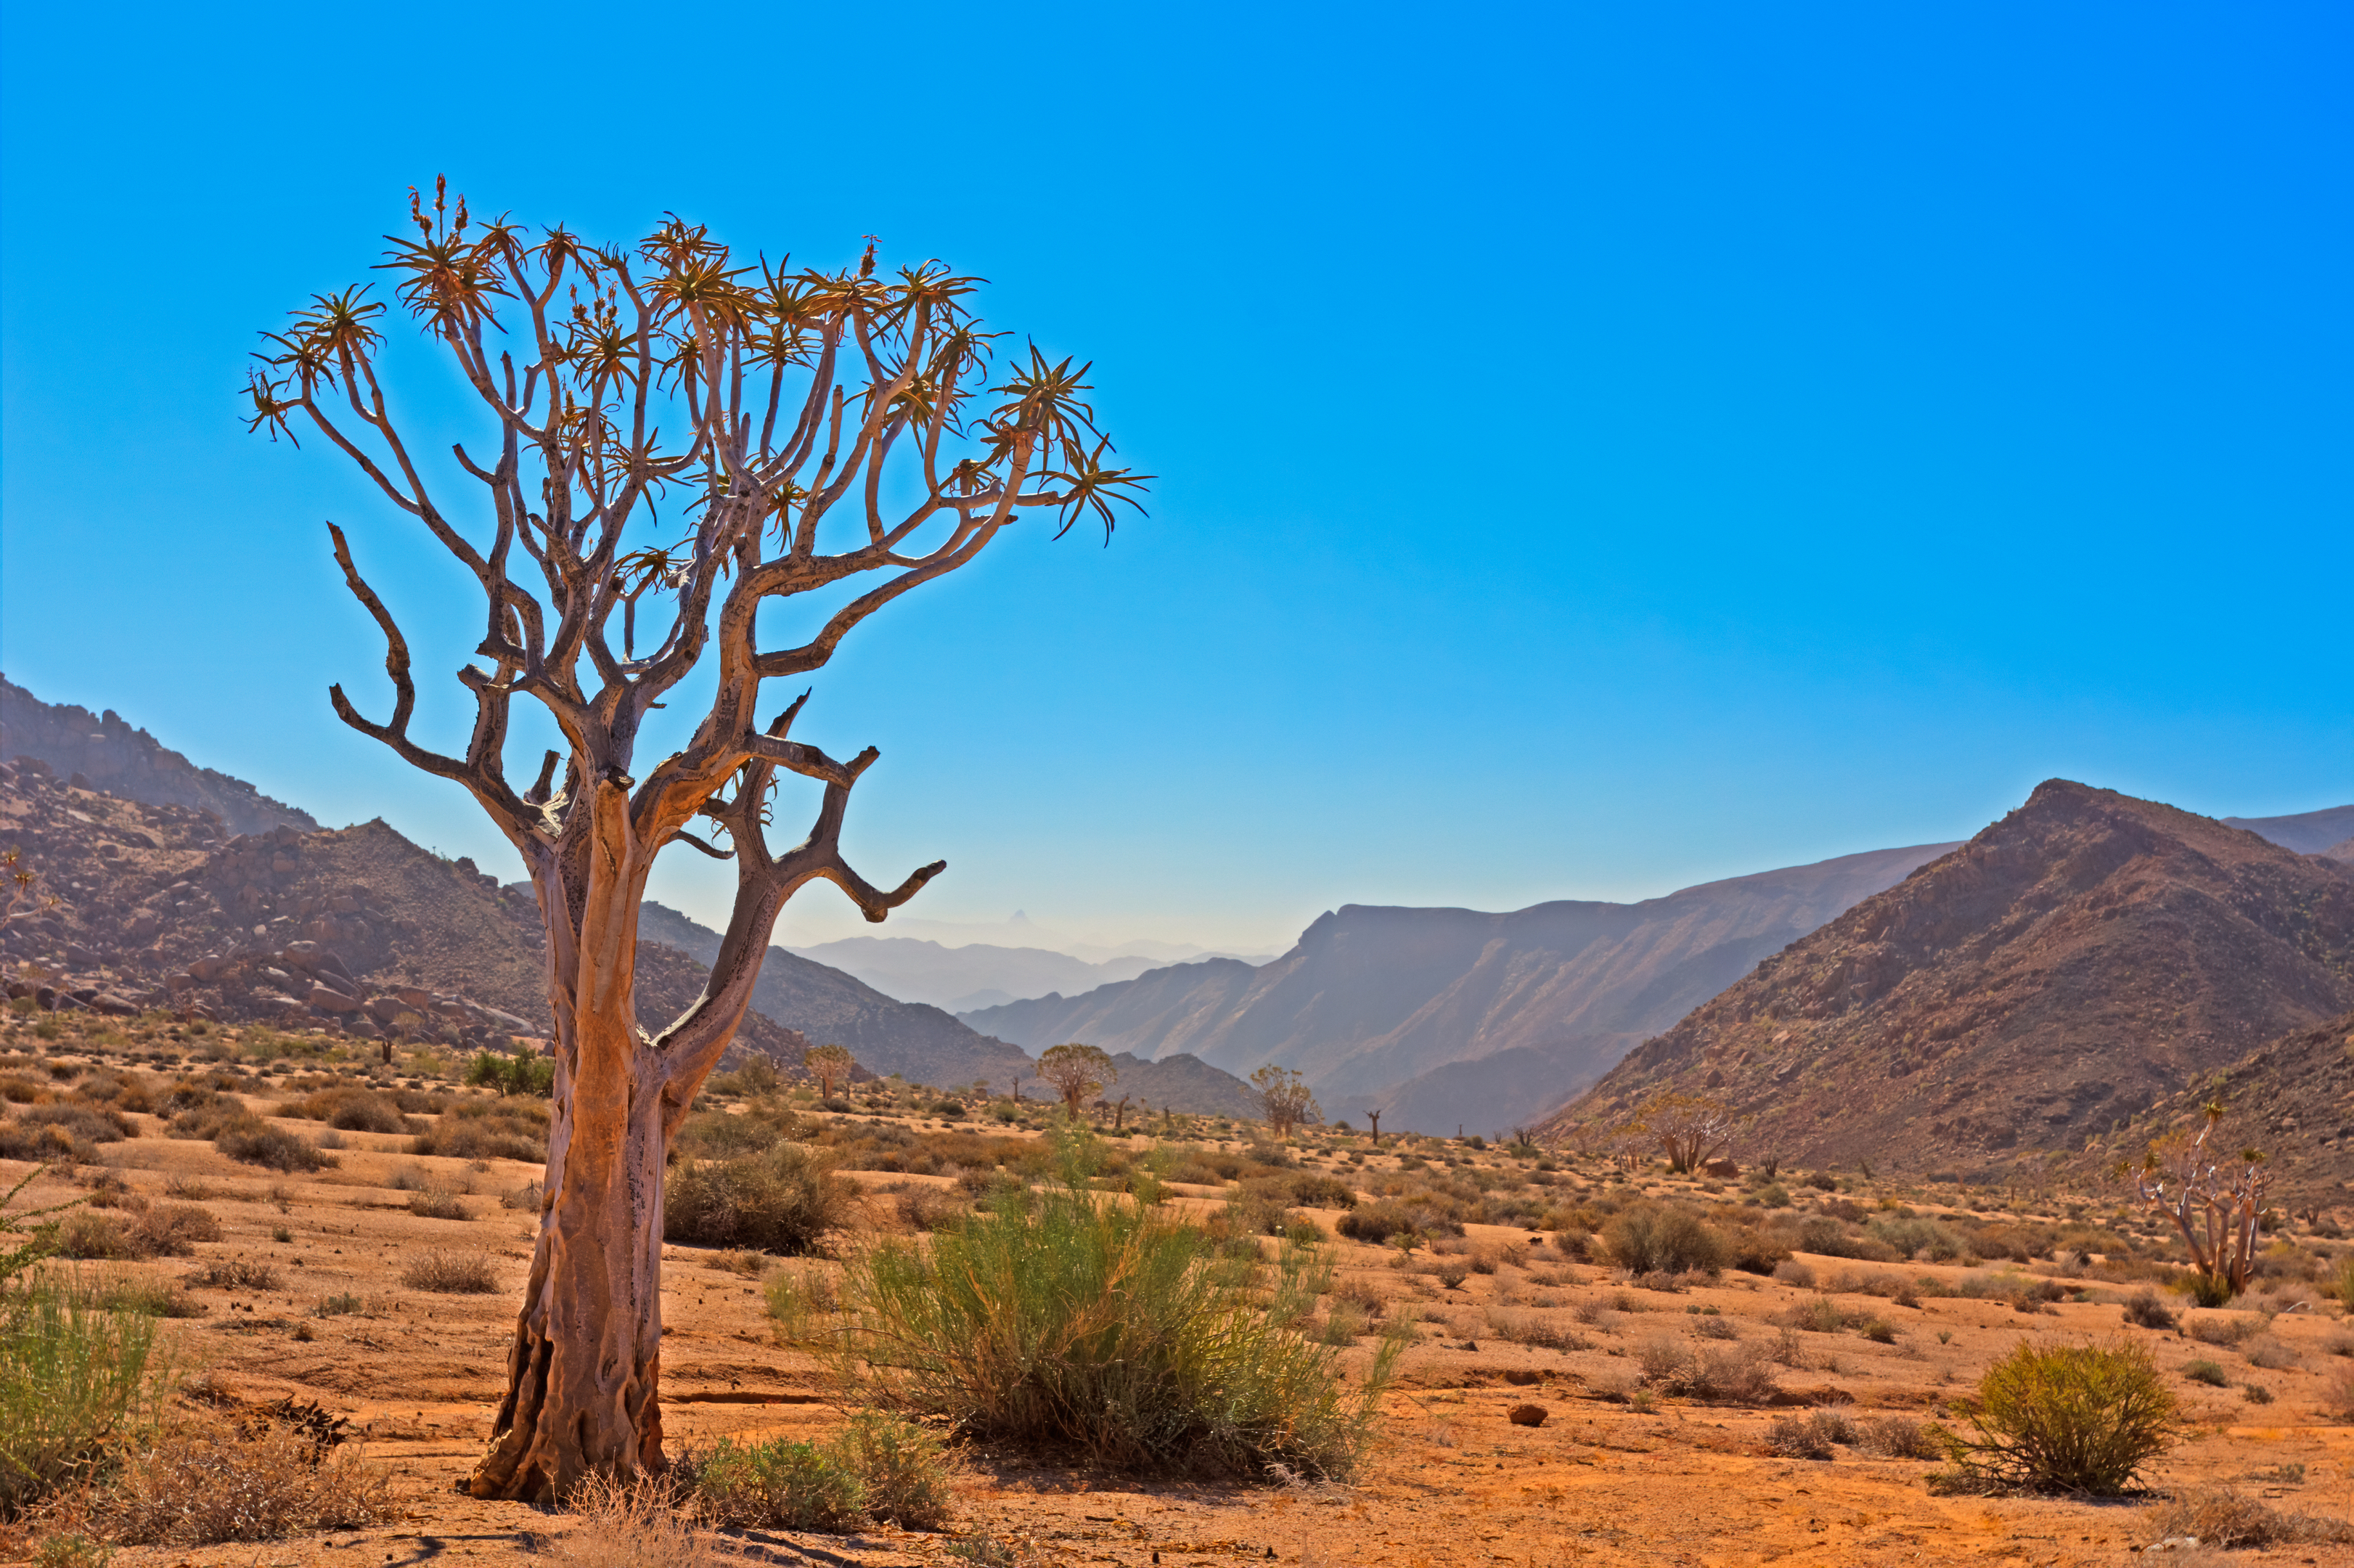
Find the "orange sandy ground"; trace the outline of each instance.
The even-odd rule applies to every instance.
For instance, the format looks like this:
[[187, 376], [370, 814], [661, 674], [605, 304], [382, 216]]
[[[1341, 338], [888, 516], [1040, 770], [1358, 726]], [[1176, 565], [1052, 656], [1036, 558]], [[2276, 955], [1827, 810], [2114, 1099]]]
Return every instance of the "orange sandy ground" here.
[[[1678, 1295], [1628, 1289], [1590, 1266], [1477, 1274], [1451, 1293], [1401, 1275], [1379, 1250], [1343, 1244], [1341, 1271], [1419, 1303], [1432, 1335], [1407, 1353], [1368, 1469], [1355, 1487], [1254, 1489], [1129, 1482], [980, 1455], [969, 1458], [958, 1529], [1026, 1539], [1044, 1562], [1128, 1564], [1265, 1562], [1331, 1565], [1589, 1563], [1701, 1564], [2118, 1563], [2152, 1539], [2147, 1506], [1930, 1496], [1925, 1463], [1858, 1457], [1804, 1463], [1772, 1457], [1761, 1440], [1777, 1412], [1662, 1401], [1648, 1414], [1605, 1395], [1634, 1385], [1633, 1351], [1648, 1335], [1688, 1335], [1694, 1308], [1716, 1305], [1745, 1339], [1774, 1337], [1773, 1317], [1802, 1293], [1741, 1275]], [[398, 1286], [399, 1262], [434, 1245], [491, 1250], [518, 1285], [532, 1233], [495, 1195], [534, 1179], [536, 1169], [502, 1160], [486, 1171], [405, 1154], [406, 1139], [350, 1133], [338, 1170], [283, 1180], [229, 1163], [206, 1144], [168, 1140], [150, 1129], [104, 1153], [137, 1191], [159, 1200], [171, 1173], [205, 1180], [227, 1236], [201, 1253], [270, 1259], [286, 1288], [266, 1294], [202, 1291], [208, 1315], [170, 1324], [184, 1364], [210, 1366], [241, 1398], [313, 1397], [364, 1431], [364, 1455], [393, 1469], [410, 1517], [395, 1527], [256, 1545], [122, 1550], [120, 1566], [525, 1563], [569, 1520], [524, 1505], [471, 1501], [453, 1489], [481, 1451], [502, 1381], [511, 1298], [426, 1296]], [[2227, 1349], [2144, 1334], [2169, 1371], [2200, 1355], [2274, 1388], [2272, 1405], [2176, 1380], [2197, 1429], [2155, 1472], [2158, 1486], [2233, 1480], [2281, 1509], [2354, 1518], [2354, 1429], [2320, 1414], [2321, 1375], [2339, 1365], [2318, 1343], [2338, 1326], [2301, 1311], [2274, 1320], [2270, 1336], [2301, 1353], [2299, 1368], [2257, 1372]], [[775, 1347], [758, 1284], [715, 1266], [715, 1254], [677, 1246], [667, 1251], [665, 1418], [673, 1446], [736, 1436], [817, 1436], [840, 1419], [833, 1389], [816, 1362]], [[1805, 1336], [1819, 1365], [1783, 1373], [1784, 1386], [1815, 1402], [1852, 1399], [1851, 1414], [1931, 1413], [2024, 1333], [2074, 1338], [2119, 1330], [2116, 1308], [2081, 1304], [2027, 1318], [1999, 1302], [1930, 1298], [1912, 1310], [1855, 1298], [1899, 1324], [1893, 1347], [1849, 1334]], [[841, 1564], [949, 1563], [952, 1537], [884, 1530], [849, 1538], [753, 1533], [717, 1538], [752, 1561]], [[1562, 1314], [1591, 1296], [1639, 1308], [1594, 1330], [1595, 1348], [1565, 1354], [1484, 1339], [1481, 1308], [1500, 1291], [1555, 1298]], [[413, 1217], [390, 1178], [413, 1166], [473, 1187], [475, 1217], [462, 1223]], [[2354, 1563], [2349, 1548], [2302, 1547], [2216, 1557], [2235, 1564]], [[370, 1315], [314, 1316], [320, 1299], [339, 1292], [367, 1298]], [[1537, 1429], [1508, 1424], [1507, 1410], [1532, 1400], [1549, 1413]], [[2266, 1485], [2258, 1475], [2304, 1464], [2302, 1486]], [[129, 1269], [176, 1279], [191, 1264], [165, 1259]], [[1525, 1240], [1515, 1233], [1473, 1227], [1473, 1242]], [[1863, 1266], [1811, 1259], [1827, 1279]], [[74, 1195], [53, 1182], [27, 1194], [37, 1201]], [[860, 1174], [869, 1185], [926, 1179]], [[0, 1161], [0, 1184], [26, 1171]]]

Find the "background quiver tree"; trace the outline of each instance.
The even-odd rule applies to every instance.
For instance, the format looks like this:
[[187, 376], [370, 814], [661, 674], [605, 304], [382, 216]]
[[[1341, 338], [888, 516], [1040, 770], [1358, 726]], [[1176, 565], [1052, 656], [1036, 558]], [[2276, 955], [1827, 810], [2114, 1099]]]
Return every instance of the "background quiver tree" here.
[[1108, 1084], [1117, 1081], [1118, 1073], [1108, 1054], [1094, 1045], [1072, 1043], [1050, 1047], [1040, 1054], [1037, 1076], [1057, 1090], [1068, 1112], [1076, 1117], [1087, 1098], [1099, 1093]]
[[803, 1065], [818, 1080], [822, 1098], [832, 1099], [836, 1084], [846, 1081], [855, 1064], [853, 1054], [847, 1048], [838, 1044], [827, 1044], [811, 1048], [804, 1054]]
[[1673, 1173], [1689, 1173], [1726, 1150], [1738, 1123], [1731, 1108], [1722, 1101], [1707, 1097], [1665, 1092], [1651, 1097], [1640, 1107], [1628, 1129], [1659, 1148]]
[[[886, 890], [860, 876], [840, 849], [848, 797], [877, 752], [841, 760], [790, 734], [810, 692], [763, 715], [764, 683], [821, 670], [852, 630], [903, 595], [970, 564], [1026, 510], [1104, 523], [1146, 477], [1108, 465], [1081, 366], [1029, 353], [991, 384], [991, 340], [968, 309], [976, 282], [933, 260], [882, 274], [872, 245], [854, 268], [831, 272], [737, 255], [701, 226], [669, 217], [636, 245], [592, 246], [558, 226], [535, 233], [504, 217], [478, 226], [440, 183], [383, 258], [398, 302], [454, 370], [471, 430], [453, 444], [397, 402], [382, 374], [386, 305], [360, 287], [318, 295], [268, 342], [249, 382], [252, 429], [323, 440], [478, 585], [480, 630], [457, 674], [472, 715], [461, 747], [438, 752], [410, 734], [417, 701], [409, 644], [338, 526], [328, 525], [337, 565], [384, 637], [392, 709], [380, 722], [332, 686], [335, 714], [411, 765], [465, 789], [522, 858], [544, 916], [556, 1065], [545, 1205], [491, 1447], [468, 1483], [476, 1497], [560, 1496], [586, 1476], [662, 1467], [660, 1250], [666, 1148], [743, 1017], [779, 913], [800, 887], [823, 878], [878, 922], [944, 868], [934, 862]], [[680, 846], [734, 864], [735, 901], [703, 995], [659, 1030], [637, 1019], [632, 971], [641, 899], [658, 855]], [[768, 832], [787, 778], [818, 795], [799, 842], [773, 845]], [[529, 781], [510, 778], [507, 751], [518, 721], [555, 739]], [[709, 697], [664, 718], [665, 740], [642, 758], [648, 723], [698, 671]]]
[[2209, 1146], [2226, 1112], [2220, 1101], [2206, 1104], [2197, 1133], [2181, 1128], [2152, 1144], [2133, 1178], [2137, 1198], [2147, 1208], [2168, 1218], [2190, 1250], [2194, 1273], [2193, 1296], [2202, 1306], [2220, 1307], [2246, 1289], [2253, 1277], [2257, 1240], [2270, 1181], [2261, 1151], [2248, 1148], [2232, 1156], [2217, 1155]]
[[1321, 1113], [1312, 1094], [1298, 1073], [1269, 1063], [1254, 1073], [1249, 1080], [1257, 1092], [1265, 1118], [1276, 1139], [1287, 1139], [1297, 1126], [1321, 1121]]

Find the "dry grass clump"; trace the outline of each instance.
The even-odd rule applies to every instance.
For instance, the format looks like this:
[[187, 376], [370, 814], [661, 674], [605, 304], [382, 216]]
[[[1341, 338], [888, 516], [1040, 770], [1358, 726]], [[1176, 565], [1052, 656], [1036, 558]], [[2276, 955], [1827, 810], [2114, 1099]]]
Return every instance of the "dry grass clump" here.
[[409, 1151], [419, 1156], [440, 1156], [469, 1160], [508, 1159], [528, 1163], [546, 1161], [549, 1112], [546, 1106], [535, 1100], [504, 1098], [494, 1101], [459, 1102], [441, 1113], [434, 1126], [417, 1137]]
[[1777, 1416], [1769, 1428], [1766, 1442], [1769, 1449], [1781, 1457], [1818, 1461], [1832, 1459], [1834, 1444], [1853, 1444], [1858, 1440], [1854, 1425], [1845, 1414], [1835, 1411], [1819, 1410], [1803, 1416]]
[[2173, 1440], [2177, 1430], [2176, 1403], [2147, 1351], [2137, 1342], [2044, 1348], [2024, 1342], [1987, 1372], [1975, 1398], [1962, 1407], [1977, 1436], [1945, 1435], [1943, 1441], [1956, 1467], [1946, 1479], [1952, 1489], [2062, 1491], [2109, 1496], [2123, 1493]]
[[827, 1232], [842, 1228], [849, 1220], [855, 1193], [833, 1171], [830, 1160], [803, 1144], [780, 1143], [760, 1153], [733, 1160], [681, 1163], [670, 1172], [664, 1201], [664, 1240], [676, 1243], [760, 1250], [779, 1255], [801, 1255], [814, 1251]]
[[477, 1251], [465, 1253], [434, 1250], [420, 1255], [405, 1263], [400, 1273], [401, 1283], [411, 1289], [447, 1294], [493, 1294], [500, 1288], [492, 1257]]
[[576, 1522], [545, 1547], [541, 1555], [559, 1568], [715, 1568], [727, 1561], [695, 1540], [691, 1523], [675, 1511], [670, 1487], [641, 1481], [624, 1482], [592, 1474], [573, 1489], [563, 1504]]
[[1917, 1460], [1937, 1459], [1945, 1455], [1938, 1438], [1939, 1428], [1903, 1415], [1886, 1415], [1857, 1423], [1855, 1445], [1868, 1454], [1882, 1457]]
[[274, 1115], [323, 1121], [334, 1129], [376, 1133], [399, 1133], [412, 1129], [395, 1102], [373, 1090], [349, 1086], [321, 1089], [298, 1101], [275, 1106]]
[[2154, 1538], [2191, 1537], [2205, 1545], [2228, 1551], [2285, 1545], [2354, 1542], [2354, 1525], [2341, 1520], [2281, 1511], [2226, 1487], [2189, 1489], [2167, 1498], [2148, 1516]]
[[100, 1535], [121, 1543], [191, 1546], [270, 1541], [314, 1531], [363, 1528], [394, 1518], [389, 1474], [350, 1456], [323, 1450], [311, 1436], [274, 1423], [239, 1425], [214, 1421], [172, 1428], [125, 1454], [113, 1478], [87, 1492], [76, 1510]]
[[1698, 1351], [1666, 1338], [1654, 1338], [1637, 1347], [1636, 1357], [1643, 1383], [1662, 1392], [1719, 1404], [1758, 1404], [1769, 1401], [1779, 1391], [1770, 1360], [1760, 1348], [1740, 1344]]
[[2233, 1349], [2261, 1331], [2258, 1323], [2238, 1315], [2226, 1316], [2211, 1314], [2189, 1319], [2182, 1325], [2184, 1332], [2191, 1339], [2203, 1343]]
[[1486, 1312], [1488, 1336], [1503, 1341], [1567, 1352], [1590, 1349], [1592, 1340], [1566, 1326], [1532, 1312], [1490, 1306]]
[[186, 1277], [186, 1284], [196, 1287], [254, 1290], [275, 1290], [281, 1287], [281, 1277], [273, 1266], [263, 1262], [237, 1257], [209, 1259]]
[[464, 1205], [457, 1190], [441, 1182], [429, 1182], [412, 1193], [408, 1205], [408, 1212], [414, 1215], [429, 1219], [466, 1221], [473, 1216]]
[[241, 1113], [223, 1122], [212, 1139], [217, 1150], [232, 1160], [285, 1172], [312, 1171], [336, 1165], [336, 1160], [294, 1133], [276, 1127], [251, 1113]]
[[190, 1256], [196, 1243], [219, 1241], [222, 1234], [217, 1219], [210, 1212], [194, 1204], [165, 1204], [126, 1214], [80, 1208], [69, 1213], [48, 1234], [48, 1245], [61, 1256], [80, 1260], [137, 1260], [161, 1256]]

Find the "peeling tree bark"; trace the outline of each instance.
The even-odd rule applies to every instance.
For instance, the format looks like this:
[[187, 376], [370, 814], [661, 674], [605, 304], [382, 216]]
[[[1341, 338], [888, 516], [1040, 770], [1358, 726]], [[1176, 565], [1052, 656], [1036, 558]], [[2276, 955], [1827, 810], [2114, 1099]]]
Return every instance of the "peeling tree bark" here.
[[[336, 715], [412, 765], [463, 786], [516, 848], [533, 881], [548, 936], [546, 989], [556, 1030], [553, 1118], [541, 1221], [491, 1447], [468, 1485], [477, 1497], [549, 1499], [590, 1475], [661, 1468], [660, 1285], [663, 1180], [671, 1138], [740, 1024], [779, 914], [801, 886], [822, 878], [879, 922], [944, 868], [936, 861], [886, 892], [859, 877], [839, 848], [848, 797], [876, 752], [841, 761], [790, 736], [807, 690], [763, 726], [756, 717], [764, 682], [821, 670], [853, 628], [905, 593], [969, 564], [1026, 508], [1102, 517], [1149, 477], [1106, 466], [1080, 371], [1032, 354], [990, 388], [989, 342], [961, 303], [973, 283], [932, 262], [877, 279], [871, 248], [854, 274], [737, 268], [704, 230], [673, 219], [632, 250], [589, 250], [558, 229], [536, 244], [503, 220], [477, 232], [438, 190], [430, 214], [412, 196], [418, 240], [396, 239], [387, 262], [412, 314], [455, 361], [495, 431], [494, 456], [451, 455], [481, 493], [471, 529], [444, 512], [394, 418], [376, 366], [382, 308], [354, 289], [295, 313], [252, 379], [253, 429], [320, 433], [475, 577], [484, 595], [483, 638], [457, 676], [476, 702], [471, 736], [459, 754], [435, 752], [409, 736], [416, 695], [407, 639], [360, 571], [343, 529], [328, 526], [346, 584], [382, 630], [394, 711], [378, 724], [332, 686]], [[736, 902], [703, 995], [658, 1032], [638, 1020], [632, 986], [638, 912], [655, 860], [681, 845], [735, 865]], [[693, 671], [716, 664], [715, 694], [684, 747], [635, 778], [641, 726]], [[872, 574], [880, 580], [822, 615], [806, 642], [763, 650], [755, 635], [761, 609]], [[522, 792], [504, 771], [511, 709], [517, 697], [538, 705], [564, 736]], [[780, 853], [769, 842], [779, 781], [789, 775], [822, 787], [807, 837]], [[659, 538], [654, 504], [668, 491], [691, 499], [678, 538]], [[887, 514], [881, 498], [913, 481], [914, 505]], [[652, 609], [652, 652], [637, 652], [640, 606]], [[662, 429], [685, 431], [684, 447], [658, 446]]]

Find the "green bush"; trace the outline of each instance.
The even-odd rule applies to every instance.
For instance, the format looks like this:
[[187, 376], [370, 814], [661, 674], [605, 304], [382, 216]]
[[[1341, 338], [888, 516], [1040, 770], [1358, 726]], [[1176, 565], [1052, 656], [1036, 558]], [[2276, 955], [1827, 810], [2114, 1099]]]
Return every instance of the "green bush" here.
[[946, 1523], [952, 1506], [949, 1469], [940, 1440], [926, 1429], [904, 1419], [870, 1410], [854, 1414], [848, 1427], [830, 1441], [827, 1446], [862, 1485], [864, 1510], [870, 1518], [908, 1529], [933, 1530]]
[[1988, 1370], [1965, 1413], [1977, 1433], [1973, 1438], [1947, 1433], [1945, 1443], [1956, 1469], [1952, 1480], [1976, 1489], [2020, 1489], [2102, 1495], [2118, 1495], [2175, 1439], [2177, 1405], [2147, 1351], [2136, 1342], [2044, 1348], [2024, 1342]]
[[554, 1058], [536, 1055], [508, 1055], [484, 1051], [477, 1053], [469, 1065], [464, 1080], [470, 1086], [492, 1087], [503, 1096], [530, 1096], [546, 1098], [552, 1095], [555, 1066]]
[[743, 1446], [723, 1437], [715, 1448], [689, 1461], [692, 1484], [716, 1520], [727, 1525], [835, 1532], [853, 1530], [865, 1520], [864, 1489], [857, 1477], [826, 1448], [805, 1441], [777, 1440]]
[[764, 1152], [737, 1159], [703, 1162], [683, 1161], [669, 1172], [664, 1202], [664, 1237], [675, 1243], [757, 1249], [782, 1255], [805, 1255], [814, 1250], [825, 1234], [846, 1224], [853, 1194], [825, 1158], [805, 1145], [780, 1142]]
[[12, 1519], [46, 1495], [87, 1475], [113, 1444], [133, 1436], [153, 1423], [160, 1408], [164, 1366], [157, 1351], [157, 1319], [143, 1312], [106, 1310], [84, 1291], [59, 1282], [42, 1279], [0, 1300], [0, 1519]]
[[1665, 1204], [1639, 1203], [1621, 1211], [1606, 1222], [1602, 1234], [1613, 1262], [1635, 1274], [1715, 1271], [1723, 1266], [1726, 1249], [1721, 1235], [1690, 1212]]
[[1313, 1266], [1291, 1258], [1269, 1304], [1254, 1290], [1263, 1272], [1256, 1264], [1218, 1262], [1204, 1234], [1087, 1190], [1084, 1175], [1068, 1172], [1028, 1206], [1000, 1204], [934, 1234], [928, 1248], [886, 1240], [856, 1257], [848, 1274], [848, 1308], [834, 1348], [850, 1369], [861, 1366], [883, 1404], [944, 1416], [965, 1434], [1078, 1454], [1109, 1467], [1263, 1478], [1274, 1462], [1312, 1476], [1347, 1476], [1357, 1467], [1402, 1340], [1389, 1339], [1355, 1392], [1342, 1389], [1333, 1348], [1312, 1343], [1291, 1325], [1306, 1316], [1299, 1298], [1312, 1283]]

